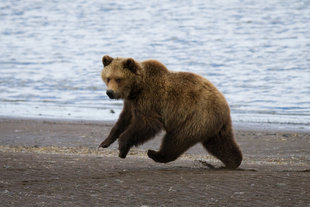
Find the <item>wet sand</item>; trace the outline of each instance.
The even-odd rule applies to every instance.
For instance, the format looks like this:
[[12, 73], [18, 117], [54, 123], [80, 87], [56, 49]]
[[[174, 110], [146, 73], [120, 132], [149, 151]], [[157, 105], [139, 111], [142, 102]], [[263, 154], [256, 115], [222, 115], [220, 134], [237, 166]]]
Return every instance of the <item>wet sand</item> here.
[[[158, 149], [161, 139], [161, 135], [139, 147], [132, 149], [126, 159], [118, 159], [117, 142], [108, 149], [97, 149], [97, 147], [108, 134], [112, 124], [107, 122], [97, 122], [7, 119], [0, 118], [0, 194], [1, 206], [310, 206], [310, 134], [303, 132], [286, 132], [274, 130], [235, 130], [236, 138], [243, 152], [244, 159], [239, 169], [235, 170], [228, 170], [218, 169], [223, 165], [211, 156], [198, 144], [176, 161], [168, 164], [159, 164], [154, 162], [146, 156], [147, 149]], [[210, 169], [205, 162], [215, 165], [217, 169]]]

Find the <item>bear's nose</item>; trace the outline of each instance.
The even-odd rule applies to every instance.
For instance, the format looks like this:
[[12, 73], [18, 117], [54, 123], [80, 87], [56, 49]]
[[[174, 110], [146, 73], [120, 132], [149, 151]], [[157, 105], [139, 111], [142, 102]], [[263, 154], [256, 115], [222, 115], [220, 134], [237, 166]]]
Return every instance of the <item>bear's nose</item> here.
[[113, 99], [114, 98], [114, 94], [113, 90], [107, 90], [106, 93], [110, 99]]

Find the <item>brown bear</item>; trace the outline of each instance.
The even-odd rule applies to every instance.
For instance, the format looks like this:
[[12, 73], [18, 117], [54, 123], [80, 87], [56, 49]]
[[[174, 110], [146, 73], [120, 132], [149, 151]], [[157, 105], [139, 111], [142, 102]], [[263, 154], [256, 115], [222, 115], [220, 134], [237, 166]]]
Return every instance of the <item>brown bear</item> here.
[[131, 147], [139, 145], [154, 137], [158, 133], [162, 130], [166, 132], [159, 151], [148, 150], [148, 156], [156, 162], [165, 163], [176, 160], [181, 154], [200, 141], [207, 151], [224, 163], [226, 167], [232, 169], [236, 168], [241, 164], [242, 158], [242, 154], [234, 139], [229, 106], [222, 93], [218, 91], [214, 85], [206, 79], [198, 75], [187, 72], [171, 72], [161, 63], [155, 60], [148, 60], [139, 62], [131, 58], [113, 58], [109, 56], [104, 56], [102, 60], [104, 67], [101, 75], [103, 80], [107, 86], [107, 95], [112, 99], [124, 99], [124, 104], [123, 109], [118, 120], [108, 136], [99, 146], [104, 148], [109, 147], [117, 138], [119, 141], [119, 157], [125, 158]]

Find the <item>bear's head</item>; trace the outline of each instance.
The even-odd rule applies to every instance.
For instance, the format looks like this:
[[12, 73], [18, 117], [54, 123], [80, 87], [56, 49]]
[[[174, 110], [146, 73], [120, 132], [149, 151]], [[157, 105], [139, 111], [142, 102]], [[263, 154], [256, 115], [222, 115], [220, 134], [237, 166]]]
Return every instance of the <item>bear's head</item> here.
[[131, 58], [113, 58], [109, 56], [105, 55], [102, 60], [104, 67], [101, 74], [102, 79], [105, 83], [107, 87], [107, 91], [106, 92], [110, 99], [127, 99], [131, 97], [135, 92], [136, 94], [137, 84], [140, 80], [140, 76], [142, 69], [140, 64]]

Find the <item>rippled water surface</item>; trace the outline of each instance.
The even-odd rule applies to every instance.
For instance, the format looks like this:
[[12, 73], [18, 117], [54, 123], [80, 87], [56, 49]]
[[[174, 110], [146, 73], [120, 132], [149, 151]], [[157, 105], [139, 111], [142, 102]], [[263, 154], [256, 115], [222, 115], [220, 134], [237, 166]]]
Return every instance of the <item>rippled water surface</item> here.
[[179, 1], [168, 0], [162, 1], [87, 1], [83, 0], [65, 1], [8, 1], [0, 0], [0, 115], [10, 116], [87, 119], [98, 120], [112, 120], [117, 118], [122, 106], [122, 101], [110, 101], [105, 94], [105, 87], [100, 79], [101, 59], [105, 53], [112, 56], [133, 57], [138, 60], [157, 59], [164, 63], [172, 71], [189, 71], [201, 74], [215, 84], [226, 96], [231, 106], [234, 122], [247, 122], [293, 124], [308, 128], [310, 124], [310, 1], [287, 0], [255, 1], [213, 1], [209, 0]]

